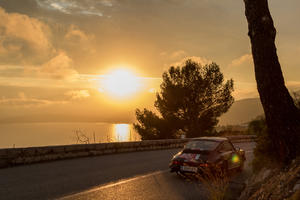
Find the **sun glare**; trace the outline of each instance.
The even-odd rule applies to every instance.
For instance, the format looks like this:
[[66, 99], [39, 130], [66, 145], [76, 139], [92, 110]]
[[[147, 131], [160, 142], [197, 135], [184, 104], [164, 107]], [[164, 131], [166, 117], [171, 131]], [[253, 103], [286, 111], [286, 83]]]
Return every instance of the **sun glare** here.
[[105, 76], [102, 83], [103, 84], [103, 88], [102, 89], [106, 92], [114, 96], [120, 97], [124, 97], [129, 96], [133, 94], [138, 91], [140, 84], [137, 76], [134, 75], [131, 71], [124, 69], [117, 69], [106, 75]]
[[115, 131], [115, 136], [117, 141], [125, 141], [129, 139], [130, 129], [130, 128], [129, 124], [116, 124], [114, 125]]

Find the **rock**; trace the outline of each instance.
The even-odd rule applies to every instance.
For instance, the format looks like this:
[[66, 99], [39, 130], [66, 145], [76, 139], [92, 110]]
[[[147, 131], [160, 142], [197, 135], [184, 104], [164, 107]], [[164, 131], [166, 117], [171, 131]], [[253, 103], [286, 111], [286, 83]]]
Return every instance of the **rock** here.
[[262, 180], [266, 179], [269, 175], [270, 175], [271, 171], [272, 170], [268, 169], [264, 171], [262, 176]]
[[253, 175], [248, 181], [247, 187], [242, 193], [239, 200], [265, 200], [274, 199], [279, 200], [283, 199], [292, 200], [299, 200], [300, 194], [300, 180], [298, 177], [300, 173], [300, 162], [295, 161], [291, 164], [283, 169], [272, 170], [268, 169], [264, 169], [260, 171], [257, 175]]
[[295, 192], [300, 189], [300, 184], [295, 184], [293, 188], [293, 192]]
[[288, 198], [288, 200], [299, 200], [300, 198], [300, 190], [298, 190], [298, 191], [294, 193], [291, 197]]

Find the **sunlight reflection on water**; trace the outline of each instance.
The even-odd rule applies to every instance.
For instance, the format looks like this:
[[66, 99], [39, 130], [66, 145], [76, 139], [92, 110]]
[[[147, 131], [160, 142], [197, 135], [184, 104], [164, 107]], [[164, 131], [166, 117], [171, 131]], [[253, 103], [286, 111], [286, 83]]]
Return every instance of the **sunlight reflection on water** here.
[[118, 141], [130, 141], [130, 128], [129, 124], [114, 124], [114, 132], [115, 140]]

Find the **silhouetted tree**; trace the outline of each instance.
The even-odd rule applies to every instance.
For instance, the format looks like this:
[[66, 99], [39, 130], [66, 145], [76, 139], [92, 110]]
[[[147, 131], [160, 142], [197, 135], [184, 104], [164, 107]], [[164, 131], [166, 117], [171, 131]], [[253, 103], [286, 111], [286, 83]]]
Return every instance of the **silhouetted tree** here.
[[250, 121], [248, 125], [248, 129], [247, 130], [248, 134], [255, 135], [262, 135], [265, 130], [266, 132], [266, 126], [265, 117], [263, 116], [258, 116], [258, 117]]
[[156, 139], [169, 138], [173, 138], [175, 137], [171, 135], [173, 129], [168, 126], [167, 127], [166, 121], [159, 117], [153, 112], [149, 110], [145, 109], [142, 111], [138, 109], [136, 111], [136, 116], [137, 120], [139, 123], [138, 124], [134, 124], [134, 127], [139, 134], [141, 135], [142, 139], [142, 140], [149, 139]]
[[270, 148], [277, 154], [277, 157], [280, 161], [287, 162], [299, 155], [300, 151], [300, 116], [299, 111], [295, 105], [285, 85], [279, 61], [277, 55], [275, 43], [276, 30], [273, 24], [273, 21], [269, 11], [267, 0], [244, 0], [245, 6], [245, 13], [248, 23], [248, 34], [250, 38], [254, 63], [257, 86], [260, 97], [265, 114], [268, 131], [268, 136], [271, 140], [271, 144]]
[[214, 63], [203, 66], [188, 59], [183, 67], [171, 67], [167, 72], [163, 73], [163, 82], [161, 85], [161, 92], [157, 94], [157, 98], [154, 104], [161, 116], [157, 116], [154, 112], [145, 109], [142, 111], [138, 109], [136, 111], [136, 116], [138, 123], [134, 124], [134, 126], [138, 133], [145, 139], [174, 138], [179, 137], [181, 131], [185, 133], [187, 137], [193, 137], [210, 134], [214, 127], [218, 122], [218, 117], [229, 109], [234, 100], [231, 94], [233, 90], [233, 79], [229, 80], [224, 83], [224, 78], [218, 65]]

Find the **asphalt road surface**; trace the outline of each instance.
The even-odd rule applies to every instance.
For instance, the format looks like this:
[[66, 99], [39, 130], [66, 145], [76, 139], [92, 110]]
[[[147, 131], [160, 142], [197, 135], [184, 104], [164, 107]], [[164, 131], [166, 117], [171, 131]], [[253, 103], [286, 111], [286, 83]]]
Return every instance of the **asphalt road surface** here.
[[[79, 199], [146, 199], [144, 200], [153, 199], [207, 199], [208, 192], [199, 181], [177, 176], [177, 175], [168, 171], [168, 164], [171, 157], [180, 149], [169, 149], [169, 150], [137, 152], [91, 157], [28, 165], [4, 169], [0, 169], [0, 200], [20, 199], [25, 200], [30, 199], [61, 199], [68, 200]], [[234, 191], [241, 187], [243, 182], [251, 172], [251, 168], [248, 166], [252, 159], [252, 150], [256, 143], [239, 143], [235, 145], [243, 148], [246, 152], [246, 160], [244, 172], [232, 175], [230, 183], [231, 190]]]

